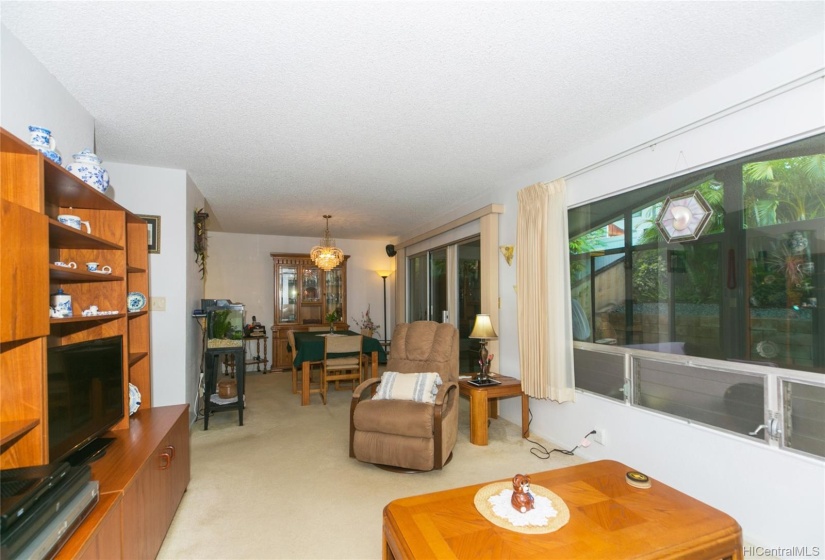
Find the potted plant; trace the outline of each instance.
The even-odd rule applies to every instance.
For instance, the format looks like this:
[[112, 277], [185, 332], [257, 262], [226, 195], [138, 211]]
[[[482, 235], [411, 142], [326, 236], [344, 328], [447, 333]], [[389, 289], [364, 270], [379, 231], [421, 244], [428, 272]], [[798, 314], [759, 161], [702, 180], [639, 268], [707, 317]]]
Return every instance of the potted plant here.
[[368, 337], [372, 337], [374, 333], [380, 329], [380, 325], [374, 323], [370, 316], [370, 306], [368, 305], [367, 311], [363, 313], [360, 321], [354, 318], [353, 317], [353, 321], [360, 329], [362, 334]]
[[330, 332], [333, 333], [335, 329], [334, 323], [338, 320], [338, 315], [334, 312], [329, 312], [331, 313], [327, 313], [325, 317], [326, 321], [330, 324]]

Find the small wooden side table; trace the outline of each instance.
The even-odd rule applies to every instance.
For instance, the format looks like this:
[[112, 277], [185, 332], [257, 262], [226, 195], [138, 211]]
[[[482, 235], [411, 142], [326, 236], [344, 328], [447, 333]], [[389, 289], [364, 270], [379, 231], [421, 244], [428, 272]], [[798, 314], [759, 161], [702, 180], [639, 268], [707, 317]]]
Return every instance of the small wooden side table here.
[[[244, 345], [248, 345], [246, 354], [248, 358], [246, 361], [245, 366], [255, 365], [256, 371], [261, 372], [261, 364], [263, 364], [263, 372], [264, 374], [268, 373], [267, 342], [268, 336], [265, 334], [258, 336], [247, 336], [243, 337]], [[251, 344], [254, 340], [255, 346], [255, 352], [253, 355], [251, 349]], [[261, 346], [263, 346], [263, 355], [261, 355]]]
[[498, 418], [497, 399], [508, 397], [521, 396], [522, 404], [522, 437], [529, 438], [529, 397], [523, 393], [520, 380], [512, 377], [491, 374], [491, 378], [500, 382], [500, 384], [483, 387], [477, 387], [469, 383], [470, 379], [459, 379], [459, 386], [460, 394], [470, 398], [470, 442], [476, 445], [488, 445], [488, 418]]

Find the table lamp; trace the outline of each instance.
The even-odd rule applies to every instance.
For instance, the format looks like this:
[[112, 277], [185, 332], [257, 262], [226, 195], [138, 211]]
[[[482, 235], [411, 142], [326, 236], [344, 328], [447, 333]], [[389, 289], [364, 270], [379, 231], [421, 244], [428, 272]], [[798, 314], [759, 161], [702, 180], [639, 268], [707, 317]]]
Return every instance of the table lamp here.
[[480, 349], [481, 371], [476, 381], [487, 381], [489, 372], [488, 353], [486, 346], [487, 340], [497, 338], [497, 335], [492, 325], [489, 314], [477, 314], [474, 326], [468, 338], [480, 340]]

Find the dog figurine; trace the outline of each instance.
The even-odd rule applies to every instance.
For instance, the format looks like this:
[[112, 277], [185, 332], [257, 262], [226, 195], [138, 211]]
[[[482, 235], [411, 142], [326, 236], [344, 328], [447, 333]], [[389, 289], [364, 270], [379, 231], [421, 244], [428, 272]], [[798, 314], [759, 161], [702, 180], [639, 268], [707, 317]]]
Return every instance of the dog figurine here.
[[517, 474], [513, 479], [513, 485], [514, 491], [511, 498], [511, 503], [514, 509], [522, 513], [525, 513], [530, 510], [534, 509], [534, 498], [530, 491], [530, 480], [529, 475], [525, 475]]

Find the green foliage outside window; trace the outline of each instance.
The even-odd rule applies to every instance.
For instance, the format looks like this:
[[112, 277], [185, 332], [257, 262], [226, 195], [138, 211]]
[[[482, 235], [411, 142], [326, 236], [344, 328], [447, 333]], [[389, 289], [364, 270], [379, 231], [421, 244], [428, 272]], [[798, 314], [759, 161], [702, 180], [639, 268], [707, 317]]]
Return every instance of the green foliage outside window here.
[[750, 228], [801, 221], [825, 217], [825, 154], [814, 155], [749, 163], [743, 165], [745, 227]]

